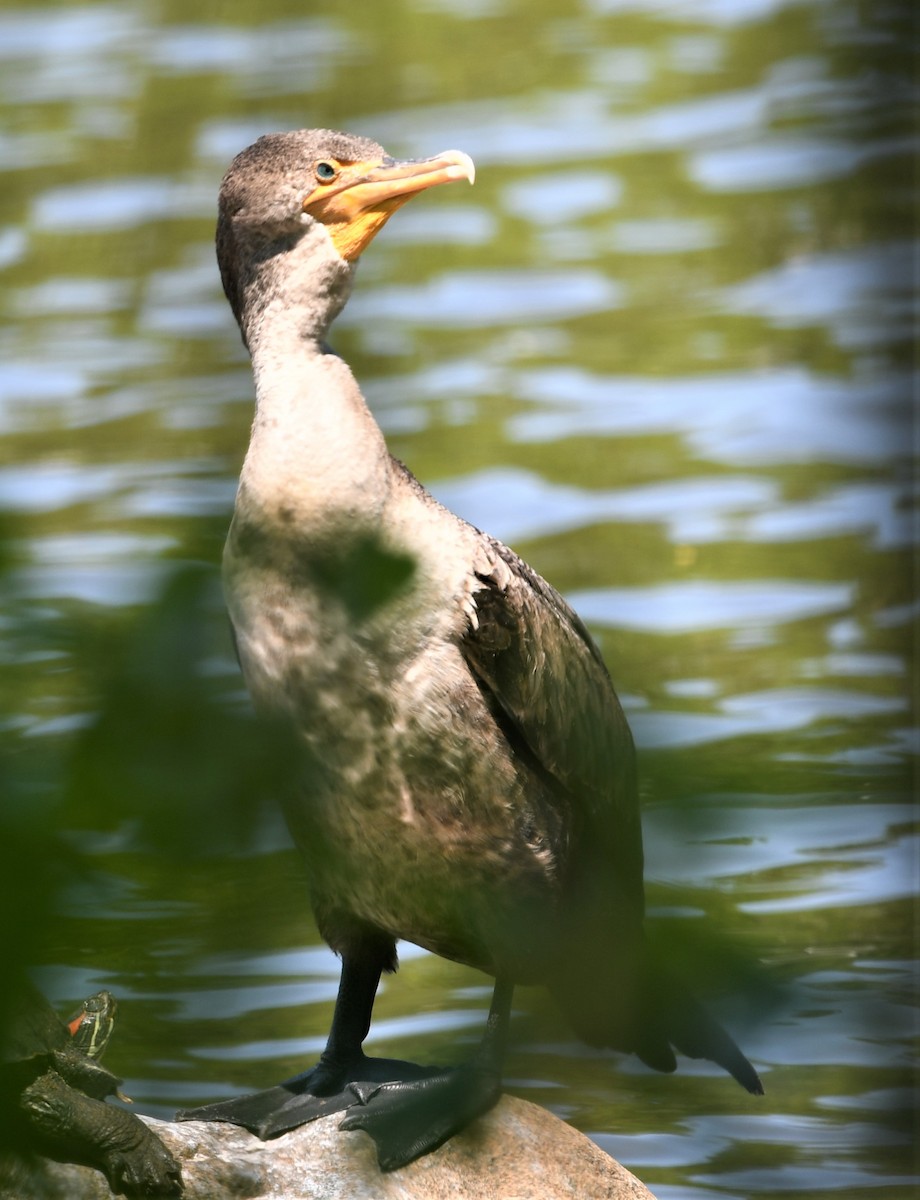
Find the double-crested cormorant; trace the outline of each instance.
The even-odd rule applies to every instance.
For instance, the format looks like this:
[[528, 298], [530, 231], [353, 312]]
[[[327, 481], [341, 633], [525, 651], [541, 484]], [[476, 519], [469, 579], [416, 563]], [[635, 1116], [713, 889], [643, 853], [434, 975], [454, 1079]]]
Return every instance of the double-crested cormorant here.
[[[327, 1112], [349, 1109], [341, 1127], [370, 1132], [385, 1170], [432, 1150], [497, 1100], [513, 988], [519, 982], [549, 987], [581, 1039], [633, 1053], [658, 1070], [674, 1070], [674, 1050], [718, 1062], [752, 1093], [762, 1091], [758, 1076], [727, 1033], [650, 957], [643, 939], [642, 847], [632, 737], [600, 655], [583, 624], [558, 593], [508, 548], [445, 510], [389, 452], [349, 368], [323, 341], [347, 299], [359, 255], [392, 213], [412, 195], [436, 184], [474, 177], [471, 159], [455, 150], [421, 161], [395, 161], [370, 140], [320, 129], [264, 136], [233, 160], [220, 189], [217, 247], [223, 286], [253, 361], [257, 406], [224, 558], [226, 592], [242, 668], [256, 708], [287, 719], [305, 749], [305, 785], [285, 814], [307, 864], [317, 927], [342, 960], [341, 981], [328, 1043], [317, 1065], [295, 1080], [255, 1095], [186, 1112], [183, 1116], [238, 1122], [267, 1138]], [[363, 1056], [379, 974], [395, 969], [398, 938], [496, 977], [484, 1041], [469, 1065], [447, 1071]], [[367, 580], [387, 567], [388, 586]]]

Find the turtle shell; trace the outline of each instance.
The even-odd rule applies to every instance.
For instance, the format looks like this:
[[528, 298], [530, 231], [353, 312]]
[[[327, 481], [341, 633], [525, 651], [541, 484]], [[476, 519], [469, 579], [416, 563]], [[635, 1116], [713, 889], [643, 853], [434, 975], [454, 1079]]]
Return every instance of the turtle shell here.
[[0, 1059], [9, 1064], [25, 1062], [34, 1058], [47, 1058], [56, 1050], [63, 1051], [71, 1047], [69, 1031], [50, 1006], [45, 998], [30, 982], [23, 980], [16, 989], [12, 1001], [3, 1017], [0, 1039]]

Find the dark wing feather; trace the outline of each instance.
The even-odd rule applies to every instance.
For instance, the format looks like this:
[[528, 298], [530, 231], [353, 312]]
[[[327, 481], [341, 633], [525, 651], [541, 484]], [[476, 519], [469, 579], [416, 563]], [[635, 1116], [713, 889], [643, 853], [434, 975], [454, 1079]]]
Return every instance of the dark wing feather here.
[[642, 850], [632, 737], [601, 656], [580, 619], [556, 591], [506, 547], [483, 535], [484, 564], [477, 569], [473, 619], [461, 648], [480, 685], [542, 770], [557, 782], [557, 794], [568, 804], [577, 831], [569, 878], [559, 968], [547, 982], [580, 1036], [591, 1044], [633, 1051], [657, 1070], [672, 1071], [676, 1064], [671, 1045], [691, 1056], [708, 1058], [724, 1066], [749, 1092], [762, 1092], [761, 1080], [731, 1038], [674, 978], [655, 963], [642, 938]]
[[476, 612], [460, 648], [480, 684], [492, 696], [541, 767], [564, 791], [589, 835], [616, 849], [615, 859], [622, 865], [628, 862], [641, 881], [642, 860], [641, 837], [635, 779], [635, 754], [630, 731], [600, 653], [581, 620], [562, 597], [521, 559], [502, 544], [483, 534], [484, 561], [475, 572], [478, 585], [472, 596]]

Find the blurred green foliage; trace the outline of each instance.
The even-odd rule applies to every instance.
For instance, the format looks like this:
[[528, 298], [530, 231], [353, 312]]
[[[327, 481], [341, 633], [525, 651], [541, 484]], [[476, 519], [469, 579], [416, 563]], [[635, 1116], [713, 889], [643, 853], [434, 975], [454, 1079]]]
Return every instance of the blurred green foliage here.
[[244, 696], [228, 694], [227, 679], [213, 670], [218, 665], [215, 612], [220, 600], [214, 570], [195, 566], [179, 568], [168, 578], [158, 598], [121, 630], [94, 631], [84, 649], [97, 665], [98, 711], [77, 738], [68, 766], [66, 807], [88, 828], [109, 828], [126, 820], [137, 824], [134, 842], [178, 862], [206, 854], [224, 854], [248, 845], [268, 803], [274, 803], [292, 787], [300, 786], [304, 771], [301, 755], [286, 724], [253, 714]]

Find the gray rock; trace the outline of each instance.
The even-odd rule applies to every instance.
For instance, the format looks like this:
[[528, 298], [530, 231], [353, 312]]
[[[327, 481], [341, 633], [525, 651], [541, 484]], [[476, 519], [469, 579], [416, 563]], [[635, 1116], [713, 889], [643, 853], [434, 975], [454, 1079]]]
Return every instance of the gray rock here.
[[[493, 1110], [433, 1154], [388, 1175], [380, 1174], [372, 1141], [363, 1133], [340, 1133], [337, 1127], [342, 1114], [322, 1119], [265, 1143], [235, 1126], [196, 1122], [174, 1123], [145, 1118], [182, 1165], [186, 1200], [256, 1200], [649, 1200], [655, 1199], [642, 1183], [584, 1136], [545, 1110], [523, 1100], [505, 1096]], [[0, 1178], [0, 1200], [110, 1200], [112, 1195], [102, 1175], [93, 1169], [39, 1160], [30, 1171], [21, 1170], [17, 1179]]]

